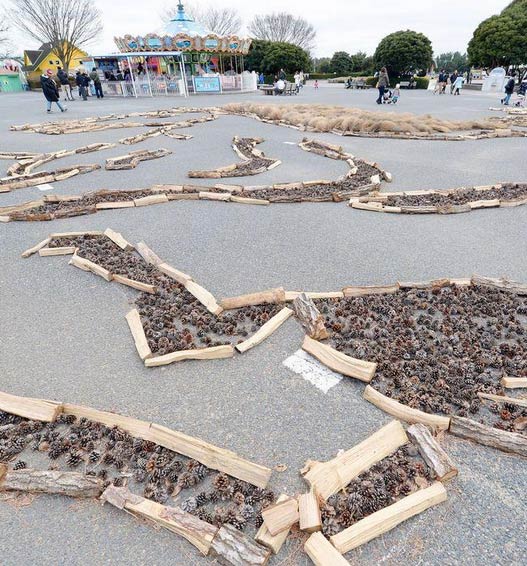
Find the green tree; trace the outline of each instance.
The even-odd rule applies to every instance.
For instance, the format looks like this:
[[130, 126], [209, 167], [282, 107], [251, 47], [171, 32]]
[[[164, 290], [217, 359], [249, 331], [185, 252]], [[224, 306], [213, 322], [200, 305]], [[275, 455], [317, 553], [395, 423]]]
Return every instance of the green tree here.
[[468, 46], [468, 53], [470, 64], [487, 67], [518, 65], [527, 63], [527, 36], [526, 32], [527, 26], [527, 2], [519, 2], [507, 8], [502, 14], [492, 16], [481, 23], [476, 29]]
[[326, 74], [331, 72], [330, 67], [331, 59], [328, 57], [323, 57], [319, 58], [313, 58], [313, 71], [316, 73], [322, 73]]
[[430, 40], [423, 34], [409, 30], [404, 31], [400, 31], [390, 34], [382, 39], [375, 52], [374, 57], [375, 64], [379, 67], [386, 66], [390, 75], [397, 76], [427, 70], [431, 64], [433, 52]]
[[276, 74], [281, 69], [290, 74], [300, 70], [308, 71], [311, 67], [310, 59], [307, 52], [293, 44], [281, 42], [274, 42], [263, 40], [253, 40], [250, 51], [245, 58], [245, 67], [251, 71], [263, 72], [265, 74]]
[[449, 52], [438, 55], [435, 59], [436, 67], [438, 71], [443, 69], [450, 73], [456, 70], [463, 72], [467, 71], [470, 67], [467, 56], [466, 54], [462, 54], [457, 51], [455, 52]]
[[353, 62], [351, 57], [348, 52], [343, 51], [339, 51], [334, 53], [331, 59], [330, 66], [330, 72], [334, 73], [338, 75], [345, 75], [353, 71]]

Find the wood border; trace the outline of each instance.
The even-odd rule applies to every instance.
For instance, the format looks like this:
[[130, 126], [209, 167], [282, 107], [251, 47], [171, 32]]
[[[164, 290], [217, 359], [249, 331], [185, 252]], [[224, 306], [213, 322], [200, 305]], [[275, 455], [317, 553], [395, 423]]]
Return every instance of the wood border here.
[[160, 356], [152, 357], [145, 360], [145, 367], [156, 367], [170, 364], [176, 362], [188, 360], [199, 360], [222, 359], [233, 357], [234, 353], [234, 349], [232, 345], [226, 345], [190, 350], [181, 350], [173, 352]]
[[287, 307], [285, 307], [260, 327], [261, 328], [246, 340], [236, 345], [235, 347], [238, 352], [243, 353], [259, 344], [267, 338], [283, 324], [293, 313], [293, 311]]
[[58, 402], [49, 400], [18, 396], [0, 391], [0, 410], [6, 412], [32, 420], [37, 420], [45, 422], [51, 422], [55, 420], [58, 415], [62, 412], [62, 404]]

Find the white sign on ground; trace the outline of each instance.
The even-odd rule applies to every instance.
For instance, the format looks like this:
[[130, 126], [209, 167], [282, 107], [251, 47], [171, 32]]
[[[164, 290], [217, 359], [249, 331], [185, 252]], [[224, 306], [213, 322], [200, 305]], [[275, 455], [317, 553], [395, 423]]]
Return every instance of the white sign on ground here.
[[330, 370], [309, 354], [300, 349], [291, 356], [284, 360], [283, 365], [297, 374], [301, 376], [322, 391], [326, 393], [341, 381], [343, 376]]

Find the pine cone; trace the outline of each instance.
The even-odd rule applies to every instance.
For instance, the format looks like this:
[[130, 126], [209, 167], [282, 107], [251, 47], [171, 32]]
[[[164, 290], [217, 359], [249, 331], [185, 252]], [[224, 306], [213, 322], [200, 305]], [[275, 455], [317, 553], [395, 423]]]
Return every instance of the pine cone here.
[[113, 479], [113, 485], [117, 487], [120, 487], [124, 485], [124, 478], [121, 476], [119, 476]]
[[233, 502], [237, 505], [243, 505], [245, 502], [245, 496], [240, 492], [235, 492], [233, 496]]
[[68, 454], [66, 461], [66, 463], [68, 466], [73, 468], [78, 466], [82, 460], [82, 456], [81, 453], [76, 450], [71, 450]]
[[92, 463], [97, 463], [100, 458], [100, 452], [93, 450], [89, 455], [89, 462]]
[[209, 495], [205, 492], [200, 492], [196, 497], [196, 502], [199, 508], [200, 507], [201, 507], [209, 502]]
[[182, 502], [181, 507], [183, 510], [189, 513], [194, 513], [198, 508], [196, 497], [189, 497]]
[[27, 468], [27, 466], [26, 462], [22, 460], [18, 460], [15, 464], [13, 468], [13, 470], [21, 470]]

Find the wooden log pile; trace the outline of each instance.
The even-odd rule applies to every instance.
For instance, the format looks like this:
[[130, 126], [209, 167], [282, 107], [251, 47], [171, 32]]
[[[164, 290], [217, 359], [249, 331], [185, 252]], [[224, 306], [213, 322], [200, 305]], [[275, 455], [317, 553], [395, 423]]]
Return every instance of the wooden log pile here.
[[164, 157], [172, 153], [171, 151], [162, 148], [157, 150], [141, 150], [133, 151], [128, 154], [121, 156], [107, 159], [105, 168], [108, 170], [115, 170], [132, 169], [136, 167], [140, 162]]

